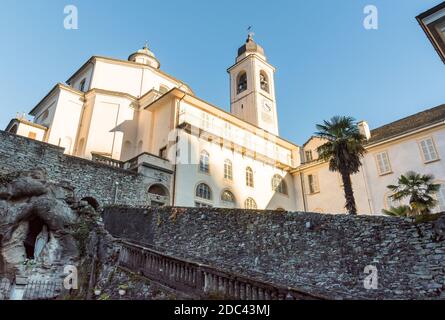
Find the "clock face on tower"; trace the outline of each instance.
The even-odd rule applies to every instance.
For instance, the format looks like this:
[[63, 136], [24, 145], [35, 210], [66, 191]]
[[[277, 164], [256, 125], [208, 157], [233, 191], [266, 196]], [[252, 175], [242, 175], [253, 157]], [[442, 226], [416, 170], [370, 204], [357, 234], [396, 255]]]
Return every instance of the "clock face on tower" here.
[[269, 101], [265, 99], [264, 98], [262, 105], [262, 109], [263, 109], [261, 113], [261, 118], [264, 123], [271, 124], [273, 121], [272, 104], [273, 103]]
[[272, 106], [271, 102], [267, 101], [268, 100], [263, 100], [263, 110], [266, 112], [271, 112], [272, 110]]

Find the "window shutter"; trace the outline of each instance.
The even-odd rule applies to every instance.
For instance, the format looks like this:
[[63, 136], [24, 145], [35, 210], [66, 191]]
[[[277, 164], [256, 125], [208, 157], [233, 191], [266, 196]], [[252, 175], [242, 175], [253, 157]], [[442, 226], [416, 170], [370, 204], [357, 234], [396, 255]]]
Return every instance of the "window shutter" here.
[[391, 170], [388, 154], [385, 152], [383, 152], [376, 155], [377, 159], [379, 171], [380, 174], [384, 174], [390, 172]]
[[433, 141], [431, 138], [427, 138], [429, 139], [422, 140], [420, 143], [424, 158], [426, 162], [432, 161], [437, 159], [438, 157]]

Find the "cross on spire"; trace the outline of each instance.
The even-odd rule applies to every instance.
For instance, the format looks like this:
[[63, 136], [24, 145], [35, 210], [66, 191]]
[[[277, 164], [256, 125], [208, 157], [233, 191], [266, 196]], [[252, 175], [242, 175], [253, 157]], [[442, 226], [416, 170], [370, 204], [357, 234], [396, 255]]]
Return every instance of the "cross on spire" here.
[[253, 27], [252, 26], [248, 26], [247, 30], [248, 34], [248, 38], [247, 41], [253, 41], [253, 36], [256, 34], [252, 31]]

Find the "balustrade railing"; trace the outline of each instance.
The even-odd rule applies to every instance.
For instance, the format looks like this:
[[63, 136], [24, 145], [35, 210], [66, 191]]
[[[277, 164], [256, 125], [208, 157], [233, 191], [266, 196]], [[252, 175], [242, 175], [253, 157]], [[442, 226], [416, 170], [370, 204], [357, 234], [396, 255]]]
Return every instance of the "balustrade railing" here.
[[310, 294], [294, 288], [289, 288], [262, 281], [252, 279], [248, 277], [221, 270], [217, 268], [192, 262], [167, 255], [149, 248], [126, 242], [121, 242], [122, 248], [120, 252], [119, 263], [120, 266], [171, 288], [187, 294], [204, 298], [212, 297], [219, 299], [256, 300], [310, 300], [327, 299], [324, 297]]
[[124, 163], [118, 160], [113, 159], [105, 156], [94, 153], [92, 153], [92, 161], [107, 165], [113, 167], [119, 168], [123, 168], [124, 167]]

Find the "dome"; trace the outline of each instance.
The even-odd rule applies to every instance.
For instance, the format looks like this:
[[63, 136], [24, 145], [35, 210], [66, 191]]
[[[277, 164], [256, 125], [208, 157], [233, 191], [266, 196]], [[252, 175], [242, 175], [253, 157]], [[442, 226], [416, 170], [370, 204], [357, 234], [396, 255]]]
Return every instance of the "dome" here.
[[250, 33], [244, 45], [238, 49], [238, 56], [237, 61], [238, 61], [247, 56], [250, 54], [255, 53], [260, 55], [265, 59], [266, 59], [264, 49], [254, 41], [252, 32]]
[[155, 68], [159, 69], [160, 67], [160, 63], [152, 51], [151, 52], [146, 44], [143, 48], [134, 53], [129, 56], [128, 60], [132, 62], [148, 65]]

